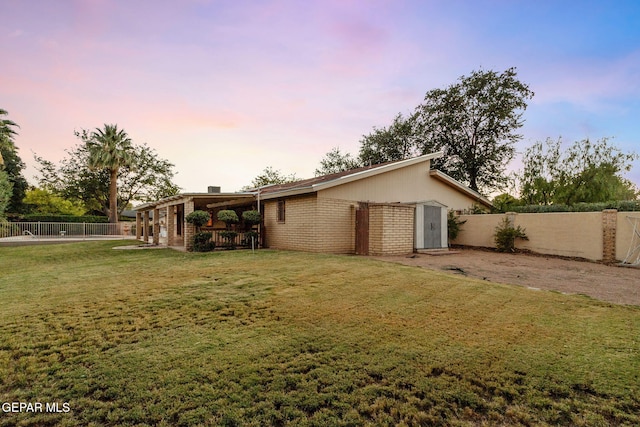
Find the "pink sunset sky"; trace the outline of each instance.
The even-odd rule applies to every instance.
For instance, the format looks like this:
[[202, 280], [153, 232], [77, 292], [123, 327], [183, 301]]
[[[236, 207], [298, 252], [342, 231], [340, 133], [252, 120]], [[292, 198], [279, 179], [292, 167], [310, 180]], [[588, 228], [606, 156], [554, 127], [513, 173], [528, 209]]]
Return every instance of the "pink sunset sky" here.
[[[15, 141], [27, 166], [25, 175], [31, 184], [37, 184], [33, 152], [56, 163], [78, 142], [73, 130], [92, 129], [111, 122], [126, 130], [134, 143], [146, 143], [175, 165], [175, 181], [186, 192], [205, 192], [208, 185], [218, 185], [227, 193], [246, 185], [268, 165], [299, 178], [311, 177], [323, 155], [335, 147], [357, 155], [361, 136], [376, 127], [388, 126], [397, 113], [411, 113], [430, 89], [445, 87], [473, 70], [518, 68], [518, 77], [536, 93], [524, 115], [523, 137], [518, 152], [538, 140], [562, 137], [566, 144], [586, 138], [614, 137], [614, 143], [626, 150], [638, 150], [640, 137], [640, 1], [519, 1], [515, 0], [373, 1], [230, 1], [0, 0], [3, 22], [0, 32], [0, 105], [21, 128]], [[626, 177], [640, 185], [640, 161]], [[517, 159], [509, 168], [519, 168]]]

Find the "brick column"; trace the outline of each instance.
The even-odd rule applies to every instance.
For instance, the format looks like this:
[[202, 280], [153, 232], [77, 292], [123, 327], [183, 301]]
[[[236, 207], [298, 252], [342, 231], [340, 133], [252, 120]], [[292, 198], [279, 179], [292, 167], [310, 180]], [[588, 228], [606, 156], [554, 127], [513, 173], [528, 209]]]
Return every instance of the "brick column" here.
[[[184, 230], [183, 234], [184, 240], [184, 245], [188, 251], [193, 251], [193, 238], [195, 231], [195, 227], [191, 224], [185, 221], [184, 226]], [[195, 210], [193, 201], [192, 199], [184, 203], [184, 215], [185, 219], [191, 213]]]
[[159, 244], [160, 232], [160, 210], [156, 208], [153, 211], [153, 242], [154, 246]]
[[142, 236], [142, 213], [138, 211], [137, 213], [136, 211], [136, 240], [140, 240]]
[[172, 205], [167, 207], [167, 216], [166, 220], [167, 228], [167, 246], [171, 246], [175, 245], [175, 234], [176, 230], [175, 221], [175, 207], [176, 206]]
[[617, 209], [608, 209], [603, 211], [602, 212], [602, 222], [603, 238], [602, 261], [608, 263], [612, 263], [616, 261], [616, 240], [617, 218]]
[[143, 232], [144, 242], [148, 243], [149, 241], [149, 211], [145, 211], [144, 213], [143, 226]]

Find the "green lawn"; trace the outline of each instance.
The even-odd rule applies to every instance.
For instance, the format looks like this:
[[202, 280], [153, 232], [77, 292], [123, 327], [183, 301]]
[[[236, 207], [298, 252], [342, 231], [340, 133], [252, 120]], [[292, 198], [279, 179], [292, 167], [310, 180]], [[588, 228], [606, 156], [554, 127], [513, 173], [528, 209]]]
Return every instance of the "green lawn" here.
[[110, 248], [123, 242], [92, 242], [0, 249], [0, 403], [19, 402], [68, 403], [69, 413], [0, 413], [0, 425], [353, 425], [640, 425], [640, 308], [612, 305], [580, 296], [571, 296], [473, 280], [427, 270], [374, 261], [366, 258], [269, 251], [233, 251], [191, 255], [170, 250], [117, 251]]

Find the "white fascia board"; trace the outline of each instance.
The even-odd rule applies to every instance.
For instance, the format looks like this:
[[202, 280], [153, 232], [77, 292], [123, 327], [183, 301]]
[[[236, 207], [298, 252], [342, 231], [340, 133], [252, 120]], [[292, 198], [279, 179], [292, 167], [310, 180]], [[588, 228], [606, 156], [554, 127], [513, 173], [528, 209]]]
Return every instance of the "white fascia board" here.
[[461, 192], [465, 193], [478, 201], [488, 207], [493, 207], [493, 205], [488, 199], [469, 187], [458, 181], [446, 174], [438, 170], [431, 170], [430, 173], [431, 175], [453, 187], [458, 188]]
[[308, 186], [304, 187], [296, 188], [292, 189], [284, 190], [277, 192], [264, 194], [259, 194], [260, 200], [266, 200], [284, 197], [299, 195], [311, 193], [315, 191], [312, 186]]
[[243, 192], [239, 193], [182, 193], [175, 195], [166, 197], [154, 202], [148, 202], [132, 208], [135, 211], [152, 209], [156, 207], [165, 207], [172, 204], [177, 204], [171, 202], [182, 201], [189, 201], [189, 199], [207, 197], [221, 198], [226, 197], [246, 197], [255, 196], [255, 193], [247, 192]]

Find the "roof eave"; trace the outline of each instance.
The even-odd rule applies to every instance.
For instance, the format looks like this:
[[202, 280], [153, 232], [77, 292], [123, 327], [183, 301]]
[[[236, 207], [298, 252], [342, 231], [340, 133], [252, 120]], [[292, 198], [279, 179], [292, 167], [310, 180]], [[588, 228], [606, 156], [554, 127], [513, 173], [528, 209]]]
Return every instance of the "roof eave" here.
[[196, 197], [205, 198], [220, 198], [229, 197], [242, 198], [255, 197], [256, 192], [241, 192], [239, 193], [183, 193], [163, 198], [154, 202], [147, 202], [132, 208], [132, 211], [147, 210], [155, 206], [158, 206], [182, 199], [188, 199]]
[[446, 174], [438, 170], [432, 170], [428, 173], [433, 177], [446, 184], [464, 193], [472, 198], [476, 201], [489, 208], [493, 208], [493, 204], [485, 197], [479, 193], [458, 181]]
[[280, 191], [272, 192], [265, 194], [260, 194], [260, 200], [267, 200], [271, 199], [291, 196], [300, 195], [311, 193], [315, 191], [313, 186], [307, 186], [303, 187], [291, 189], [287, 189]]

